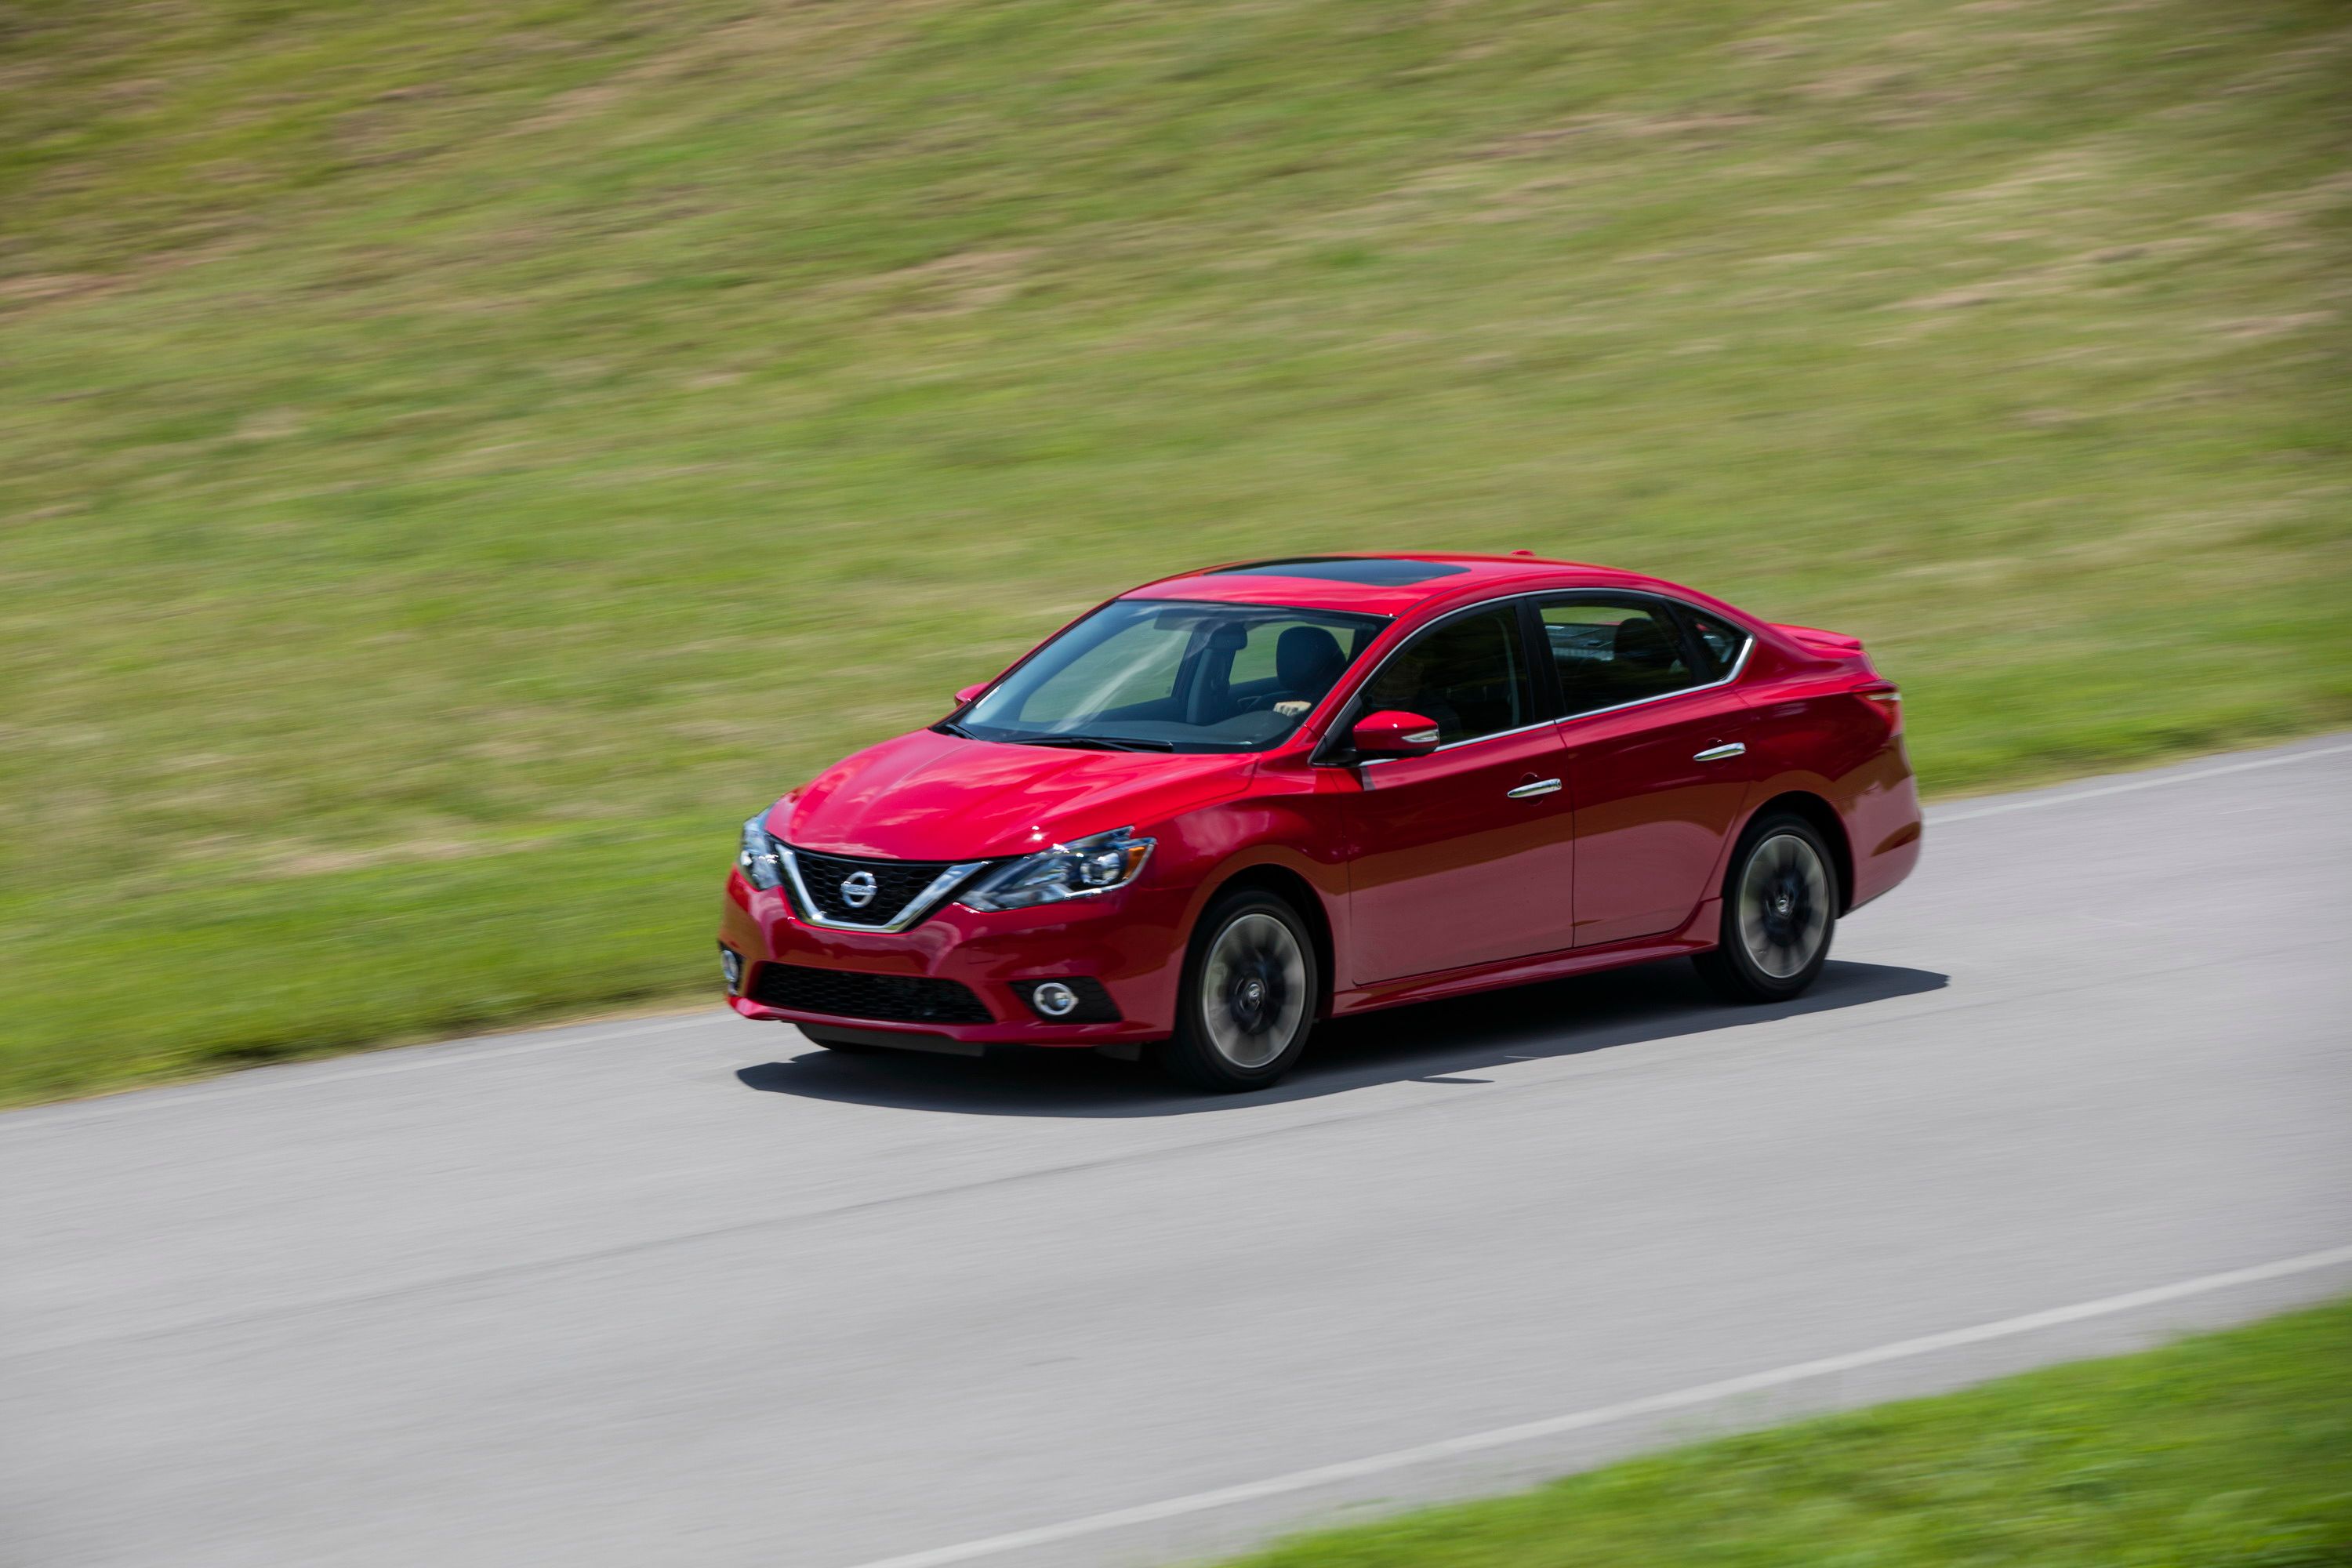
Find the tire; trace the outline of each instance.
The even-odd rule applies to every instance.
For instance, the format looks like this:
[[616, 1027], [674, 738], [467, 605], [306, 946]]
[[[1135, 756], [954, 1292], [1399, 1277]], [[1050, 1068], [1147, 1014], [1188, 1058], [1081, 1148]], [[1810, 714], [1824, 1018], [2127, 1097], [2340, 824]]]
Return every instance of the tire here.
[[1302, 1055], [1312, 1029], [1320, 992], [1316, 947], [1304, 920], [1286, 900], [1263, 890], [1244, 889], [1213, 901], [1199, 921], [1186, 961], [1175, 1034], [1160, 1050], [1160, 1063], [1179, 1082], [1209, 1092], [1237, 1092], [1265, 1087], [1279, 1079]]
[[1834, 859], [1820, 831], [1801, 816], [1777, 812], [1750, 825], [1734, 853], [1724, 888], [1722, 918], [1717, 947], [1695, 956], [1694, 963], [1713, 989], [1726, 1000], [1746, 1003], [1773, 1003], [1798, 996], [1814, 982], [1826, 962], [1837, 923], [1837, 881]]

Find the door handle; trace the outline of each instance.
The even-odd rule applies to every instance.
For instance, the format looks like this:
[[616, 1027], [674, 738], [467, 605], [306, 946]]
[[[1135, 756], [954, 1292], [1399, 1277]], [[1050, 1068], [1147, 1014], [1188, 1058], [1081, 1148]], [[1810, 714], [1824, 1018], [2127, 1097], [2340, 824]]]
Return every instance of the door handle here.
[[1507, 797], [1513, 799], [1526, 799], [1555, 793], [1562, 788], [1562, 782], [1559, 777], [1525, 783], [1507, 792]]
[[1695, 753], [1693, 760], [1701, 763], [1727, 760], [1743, 755], [1746, 750], [1744, 743], [1733, 742], [1713, 746]]

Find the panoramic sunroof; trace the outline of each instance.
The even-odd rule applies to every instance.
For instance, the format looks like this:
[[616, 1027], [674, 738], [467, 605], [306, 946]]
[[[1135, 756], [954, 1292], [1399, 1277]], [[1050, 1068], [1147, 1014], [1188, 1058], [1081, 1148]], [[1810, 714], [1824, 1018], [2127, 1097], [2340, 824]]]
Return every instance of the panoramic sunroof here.
[[1220, 569], [1212, 574], [1244, 574], [1307, 578], [1390, 586], [1405, 585], [1466, 572], [1465, 566], [1413, 560], [1344, 558], [1306, 558], [1261, 562]]

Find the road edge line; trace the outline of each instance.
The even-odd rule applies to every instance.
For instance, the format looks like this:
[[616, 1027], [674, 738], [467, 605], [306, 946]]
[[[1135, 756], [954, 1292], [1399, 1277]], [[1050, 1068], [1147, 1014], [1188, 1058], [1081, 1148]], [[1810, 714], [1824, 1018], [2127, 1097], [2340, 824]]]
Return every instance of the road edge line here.
[[2344, 744], [2300, 749], [2189, 772], [2166, 772], [2157, 775], [2128, 779], [2116, 784], [2063, 794], [2036, 794], [2021, 800], [2010, 800], [1975, 809], [1958, 809], [1949, 812], [1928, 811], [1925, 821], [1932, 828], [1970, 820], [2064, 805], [2179, 784], [2188, 784], [2231, 774], [2352, 752], [2352, 742]]
[[935, 1568], [1396, 1470], [1526, 1441], [1572, 1433], [1638, 1416], [1668, 1413], [1804, 1381], [2287, 1277], [2352, 1262], [2352, 1246], [2342, 1246], [2284, 1259], [1818, 1359], [1545, 1419], [1478, 1432], [1389, 1452], [987, 1538], [866, 1562], [855, 1568]]

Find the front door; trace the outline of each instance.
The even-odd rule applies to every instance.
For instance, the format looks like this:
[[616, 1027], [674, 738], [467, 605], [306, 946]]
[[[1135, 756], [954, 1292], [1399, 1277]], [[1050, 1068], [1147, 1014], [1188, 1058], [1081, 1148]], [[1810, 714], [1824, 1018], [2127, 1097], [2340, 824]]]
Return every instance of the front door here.
[[1538, 702], [1516, 604], [1458, 615], [1423, 632], [1385, 662], [1350, 709], [1353, 714], [1396, 709], [1433, 720], [1442, 743], [1432, 754], [1360, 763], [1356, 770], [1364, 792], [1349, 799], [1351, 948], [1349, 981], [1362, 984], [1568, 948], [1573, 943], [1573, 820], [1559, 739]]

